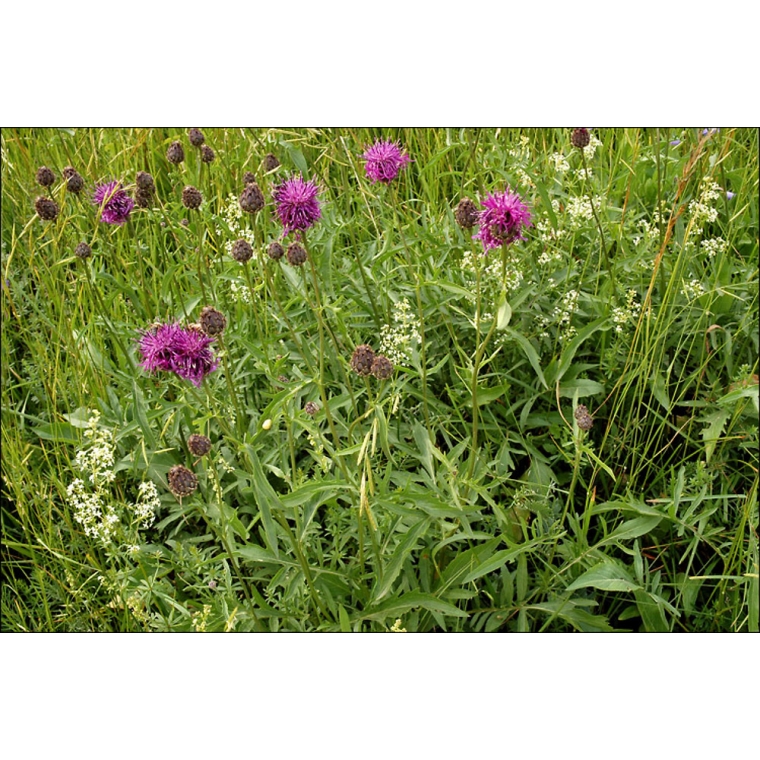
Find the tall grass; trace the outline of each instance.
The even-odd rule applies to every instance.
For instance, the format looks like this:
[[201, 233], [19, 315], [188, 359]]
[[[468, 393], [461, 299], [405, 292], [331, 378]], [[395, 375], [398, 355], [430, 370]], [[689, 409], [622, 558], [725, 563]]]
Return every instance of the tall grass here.
[[[755, 130], [725, 130], [613, 129], [596, 132], [585, 157], [570, 144], [570, 130], [313, 130], [203, 130], [217, 158], [206, 165], [181, 130], [2, 130], [2, 435], [3, 629], [11, 631], [264, 631], [758, 631], [758, 139]], [[136, 341], [154, 322], [194, 323], [205, 304], [224, 312], [229, 325], [214, 347], [220, 363], [199, 388], [171, 374], [146, 374]], [[534, 215], [526, 240], [489, 254], [453, 219], [456, 204], [509, 186], [519, 191]], [[283, 232], [270, 196], [275, 185], [295, 172], [319, 182], [322, 218], [303, 238], [309, 258], [302, 268], [268, 258], [264, 249]], [[90, 199], [94, 183], [119, 178], [131, 193], [139, 170], [156, 178], [156, 201], [122, 226], [104, 225]], [[389, 186], [368, 182], [361, 153], [378, 138], [395, 140], [414, 160]], [[87, 535], [69, 491], [76, 478], [119, 518], [111, 538]], [[386, 382], [352, 372], [350, 358], [360, 343], [395, 355], [394, 376]], [[58, 176], [50, 191], [61, 211], [55, 222], [37, 218], [35, 171], [45, 164]], [[113, 479], [88, 481], [80, 464], [99, 439], [114, 447]], [[256, 216], [240, 213], [237, 201], [246, 171], [254, 172], [268, 203]], [[168, 471], [179, 463], [196, 472], [200, 488], [181, 500], [168, 490]], [[153, 525], [136, 518], [140, 483], [155, 483], [161, 498]], [[242, 236], [254, 242], [254, 257], [242, 266], [228, 254], [229, 243]], [[88, 182], [80, 196], [67, 191], [60, 171], [73, 165]], [[186, 446], [192, 432], [212, 439], [211, 455], [196, 459]], [[204, 202], [197, 212], [181, 206], [186, 184], [199, 188]], [[186, 158], [178, 167], [168, 163], [165, 150], [174, 139], [183, 142]], [[580, 404], [595, 418], [589, 431], [578, 425]], [[87, 261], [73, 255], [80, 241], [93, 247]], [[264, 172], [267, 153], [275, 154], [282, 166]]]

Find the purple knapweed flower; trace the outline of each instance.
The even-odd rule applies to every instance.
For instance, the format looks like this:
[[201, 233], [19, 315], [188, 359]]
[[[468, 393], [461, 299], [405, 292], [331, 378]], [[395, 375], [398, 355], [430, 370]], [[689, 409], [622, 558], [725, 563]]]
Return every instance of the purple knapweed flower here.
[[215, 339], [204, 334], [200, 329], [184, 328], [177, 323], [154, 326], [143, 332], [138, 344], [144, 360], [139, 364], [148, 372], [166, 371], [173, 372], [183, 379], [189, 380], [198, 387], [206, 375], [215, 370], [219, 363], [209, 346]]
[[407, 164], [411, 163], [412, 159], [406, 154], [402, 153], [400, 146], [395, 142], [377, 140], [374, 145], [366, 149], [362, 157], [366, 162], [365, 168], [366, 174], [373, 183], [380, 182], [386, 184], [390, 184]]
[[491, 249], [511, 244], [517, 240], [525, 239], [523, 233], [524, 228], [531, 226], [531, 213], [519, 194], [507, 188], [504, 192], [490, 193], [480, 203], [486, 208], [478, 214], [479, 232], [473, 237], [482, 241], [486, 252]]
[[120, 181], [113, 181], [96, 186], [93, 196], [93, 203], [101, 208], [101, 220], [109, 224], [120, 225], [127, 221], [134, 206], [134, 202], [122, 188]]
[[319, 189], [316, 183], [311, 181], [305, 181], [301, 175], [297, 176], [294, 175], [275, 188], [273, 195], [277, 205], [277, 213], [284, 228], [284, 236], [294, 231], [303, 231], [313, 226], [321, 217], [320, 205], [317, 196]]

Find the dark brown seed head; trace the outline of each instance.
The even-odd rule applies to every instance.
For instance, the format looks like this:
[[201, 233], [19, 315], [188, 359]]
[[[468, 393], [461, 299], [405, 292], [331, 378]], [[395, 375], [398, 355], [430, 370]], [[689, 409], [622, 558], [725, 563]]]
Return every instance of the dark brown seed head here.
[[183, 146], [178, 140], [169, 145], [166, 156], [168, 161], [173, 164], [178, 165], [184, 161], [185, 156]]
[[252, 172], [246, 171], [243, 177], [243, 183], [246, 185], [256, 182], [256, 176]]
[[198, 209], [201, 205], [202, 201], [202, 196], [199, 190], [192, 186], [187, 186], [183, 189], [182, 196], [182, 202], [185, 207], [192, 210]]
[[304, 411], [311, 416], [313, 416], [319, 411], [319, 407], [314, 401], [308, 401], [304, 406]]
[[45, 166], [41, 166], [38, 170], [36, 174], [36, 179], [39, 184], [44, 187], [48, 187], [52, 185], [55, 181], [55, 175], [52, 170]]
[[265, 200], [262, 192], [255, 181], [247, 184], [240, 196], [239, 201], [241, 209], [248, 213], [254, 214], [263, 208], [265, 204]]
[[138, 207], [143, 208], [147, 208], [151, 207], [153, 198], [153, 192], [149, 190], [145, 190], [138, 188], [135, 194], [135, 201]]
[[153, 192], [155, 189], [154, 179], [150, 173], [143, 171], [139, 171], [136, 176], [136, 184], [138, 189], [144, 191]]
[[204, 144], [205, 139], [203, 134], [201, 130], [197, 128], [191, 128], [188, 132], [188, 137], [191, 144], [195, 147], [199, 147]]
[[169, 490], [178, 498], [191, 495], [198, 488], [198, 481], [197, 477], [192, 471], [181, 465], [175, 465], [169, 470], [168, 477]]
[[244, 239], [242, 238], [235, 241], [232, 246], [231, 254], [234, 259], [240, 263], [244, 263], [250, 260], [253, 254], [252, 246]]
[[207, 436], [196, 434], [192, 434], [188, 437], [187, 442], [188, 448], [193, 455], [200, 457], [207, 455], [211, 449], [211, 441]]
[[62, 178], [67, 179], [78, 172], [71, 166], [66, 166], [62, 171]]
[[587, 407], [584, 405], [578, 405], [575, 410], [574, 414], [579, 428], [582, 430], [586, 431], [590, 430], [593, 424], [593, 418], [588, 411]]
[[476, 205], [470, 198], [463, 198], [459, 203], [455, 211], [455, 218], [458, 225], [464, 229], [470, 229], [477, 224], [479, 213]]
[[371, 370], [372, 374], [379, 380], [387, 380], [391, 378], [393, 373], [393, 364], [385, 355], [376, 355], [372, 363]]
[[372, 370], [372, 365], [375, 358], [375, 353], [369, 345], [363, 344], [356, 347], [351, 358], [350, 363], [351, 368], [358, 374], [362, 376], [367, 376], [371, 374]]
[[75, 254], [78, 258], [83, 259], [87, 259], [93, 254], [90, 247], [87, 243], [83, 242], [76, 246], [75, 250]]
[[204, 333], [210, 336], [215, 336], [221, 334], [225, 329], [227, 322], [226, 318], [223, 313], [210, 306], [207, 306], [202, 309], [199, 319], [200, 326]]
[[58, 205], [53, 200], [43, 197], [38, 197], [35, 202], [35, 210], [41, 219], [49, 221], [55, 220], [59, 212]]
[[572, 145], [577, 148], [582, 149], [589, 145], [590, 141], [590, 136], [587, 128], [577, 128], [572, 132], [571, 139]]
[[280, 166], [280, 162], [271, 152], [265, 156], [263, 163], [264, 172], [268, 172], [272, 171]]
[[84, 187], [84, 181], [82, 177], [76, 172], [67, 177], [67, 191], [77, 194], [81, 192]]
[[285, 252], [283, 246], [279, 242], [275, 241], [268, 246], [267, 250], [267, 254], [269, 258], [275, 261], [281, 259]]
[[294, 242], [288, 246], [287, 253], [287, 261], [293, 266], [301, 266], [307, 261], [307, 253], [304, 247], [300, 243]]
[[215, 159], [215, 154], [214, 150], [207, 145], [201, 145], [201, 159], [203, 163], [212, 163]]

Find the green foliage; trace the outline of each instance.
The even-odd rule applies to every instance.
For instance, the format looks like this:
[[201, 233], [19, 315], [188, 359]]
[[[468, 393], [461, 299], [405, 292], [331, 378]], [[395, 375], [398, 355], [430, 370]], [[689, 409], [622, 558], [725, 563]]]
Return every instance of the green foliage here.
[[[203, 130], [217, 157], [211, 165], [175, 130], [2, 130], [2, 621], [7, 631], [758, 631], [758, 137], [753, 129], [713, 132], [616, 129], [596, 133], [584, 161], [565, 130]], [[146, 374], [135, 341], [155, 322], [195, 323], [205, 304], [224, 312], [228, 326], [214, 349], [221, 362], [199, 389], [171, 374]], [[507, 185], [519, 191], [534, 215], [526, 240], [482, 256], [480, 244], [455, 223], [454, 210], [462, 197], [480, 198]], [[271, 198], [273, 186], [294, 172], [319, 181], [322, 219], [303, 236], [310, 260], [301, 268], [269, 259], [264, 251], [282, 232]], [[157, 197], [120, 228], [101, 223], [90, 198], [94, 183], [118, 178], [132, 194], [138, 170], [153, 174]], [[389, 185], [373, 185], [365, 177], [361, 153], [377, 138], [398, 140], [414, 161]], [[362, 343], [394, 358], [391, 380], [359, 377], [350, 367], [351, 352]], [[61, 210], [53, 223], [35, 216], [35, 171], [44, 164], [57, 174], [50, 192]], [[268, 203], [255, 217], [239, 211], [244, 172], [253, 171]], [[195, 471], [198, 491], [179, 500], [168, 490], [168, 472], [178, 463]], [[88, 183], [81, 195], [68, 193], [60, 171], [73, 165]], [[241, 236], [251, 241], [255, 256], [243, 266], [230, 256], [230, 244]], [[186, 445], [193, 432], [212, 439], [210, 455], [195, 458]], [[205, 199], [197, 211], [181, 206], [184, 186], [197, 186]], [[185, 144], [185, 163], [169, 165], [165, 149], [177, 138]], [[265, 173], [262, 160], [274, 153], [283, 165]], [[593, 428], [583, 430], [580, 403], [594, 416]], [[92, 246], [89, 260], [73, 255], [80, 241]], [[156, 485], [153, 507], [143, 484]]]

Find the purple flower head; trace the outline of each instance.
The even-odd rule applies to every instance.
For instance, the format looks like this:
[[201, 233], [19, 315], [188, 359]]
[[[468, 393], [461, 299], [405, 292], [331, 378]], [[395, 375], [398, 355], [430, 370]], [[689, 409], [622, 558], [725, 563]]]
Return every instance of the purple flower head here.
[[403, 154], [399, 145], [393, 142], [377, 140], [374, 145], [366, 149], [362, 157], [366, 160], [365, 170], [367, 175], [373, 183], [379, 182], [390, 184], [398, 175], [401, 169], [413, 161], [407, 154]]
[[320, 205], [317, 196], [319, 189], [316, 183], [311, 181], [305, 181], [301, 175], [297, 176], [294, 175], [275, 188], [273, 195], [277, 205], [277, 213], [284, 227], [284, 236], [294, 231], [306, 230], [315, 224], [321, 217]]
[[726, 191], [726, 196], [727, 200], [730, 200], [735, 197], [735, 193], [734, 193], [730, 191]]
[[173, 372], [183, 379], [189, 380], [198, 387], [206, 375], [215, 370], [219, 363], [209, 347], [215, 340], [198, 329], [184, 328], [177, 323], [154, 326], [143, 332], [138, 344], [144, 360], [139, 364], [148, 372], [166, 371]]
[[498, 248], [505, 244], [510, 244], [518, 240], [525, 239], [523, 232], [524, 228], [531, 226], [531, 213], [519, 194], [507, 188], [504, 192], [490, 193], [480, 203], [486, 208], [478, 214], [479, 232], [473, 237], [482, 241], [486, 252], [494, 248]]
[[679, 139], [675, 139], [669, 142], [670, 146], [676, 147], [677, 146], [681, 144], [681, 140]]
[[121, 183], [116, 180], [97, 186], [93, 195], [93, 203], [102, 208], [101, 220], [109, 224], [121, 225], [127, 221], [134, 206], [134, 202], [121, 187]]

